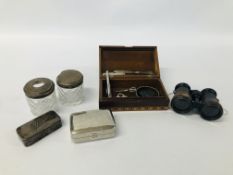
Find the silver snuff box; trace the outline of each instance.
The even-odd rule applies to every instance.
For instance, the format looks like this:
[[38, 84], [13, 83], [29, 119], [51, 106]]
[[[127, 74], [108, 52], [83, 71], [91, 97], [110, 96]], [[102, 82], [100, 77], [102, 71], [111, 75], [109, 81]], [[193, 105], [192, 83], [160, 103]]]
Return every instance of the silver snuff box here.
[[109, 138], [114, 137], [116, 134], [116, 126], [113, 114], [110, 110], [93, 110], [89, 111], [86, 111], [72, 114], [70, 118], [70, 125], [71, 137], [73, 141], [73, 142], [77, 143], [90, 141]]

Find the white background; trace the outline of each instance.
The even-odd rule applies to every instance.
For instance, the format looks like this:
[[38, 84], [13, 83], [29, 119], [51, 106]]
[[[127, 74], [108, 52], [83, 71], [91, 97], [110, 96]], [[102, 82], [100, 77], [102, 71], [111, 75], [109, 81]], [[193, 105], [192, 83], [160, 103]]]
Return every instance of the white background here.
[[[88, 175], [92, 174], [135, 175], [149, 174], [168, 175], [233, 175], [233, 121], [232, 117], [233, 107], [232, 59], [233, 55], [233, 0], [227, 0], [100, 0], [96, 1], [64, 0], [20, 0], [0, 0], [0, 128], [0, 175], [18, 174], [29, 175], [54, 174], [58, 175], [71, 174]], [[195, 89], [201, 89], [209, 87], [216, 89], [219, 98], [223, 106], [227, 111], [223, 118], [214, 122], [206, 122], [197, 115], [182, 116], [170, 111], [126, 112], [114, 113], [118, 128], [117, 138], [106, 140], [73, 145], [70, 138], [69, 127], [69, 115], [73, 112], [98, 108], [98, 45], [157, 45], [158, 49], [161, 72], [161, 77], [168, 92], [172, 92], [175, 85], [182, 81], [189, 83]], [[63, 121], [63, 127], [29, 148], [23, 146], [15, 131], [17, 127], [33, 118], [27, 105], [22, 88], [27, 81], [36, 77], [47, 77], [54, 80], [60, 71], [72, 68], [80, 70], [85, 75], [85, 101], [82, 105], [71, 108], [60, 107], [58, 111]]]

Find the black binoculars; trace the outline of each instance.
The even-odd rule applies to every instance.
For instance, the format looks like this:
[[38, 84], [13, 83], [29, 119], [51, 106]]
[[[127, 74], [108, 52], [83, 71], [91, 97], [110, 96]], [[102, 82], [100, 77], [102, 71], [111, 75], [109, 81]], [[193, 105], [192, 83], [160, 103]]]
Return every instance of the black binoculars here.
[[171, 102], [171, 106], [175, 112], [182, 114], [188, 113], [192, 111], [195, 111], [199, 113], [203, 119], [211, 121], [212, 120], [216, 120], [220, 118], [223, 114], [223, 109], [218, 100], [216, 91], [210, 88], [207, 88], [201, 91], [201, 92], [197, 90], [191, 90], [190, 86], [188, 84], [184, 83], [180, 83], [176, 85], [174, 92], [174, 97], [173, 97]]

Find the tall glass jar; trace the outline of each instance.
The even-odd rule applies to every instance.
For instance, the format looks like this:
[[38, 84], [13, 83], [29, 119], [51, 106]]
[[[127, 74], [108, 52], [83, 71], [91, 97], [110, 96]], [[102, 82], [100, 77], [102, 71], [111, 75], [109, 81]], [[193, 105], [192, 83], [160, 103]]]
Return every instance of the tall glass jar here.
[[55, 86], [52, 80], [51, 80], [47, 78], [35, 78], [26, 83], [25, 87], [24, 85], [24, 90], [28, 104], [32, 113], [37, 116], [39, 116], [47, 112], [55, 109], [56, 101]]
[[76, 105], [81, 103], [83, 99], [83, 77], [82, 73], [76, 70], [64, 70], [57, 76], [58, 94], [59, 100], [61, 104], [66, 105]]

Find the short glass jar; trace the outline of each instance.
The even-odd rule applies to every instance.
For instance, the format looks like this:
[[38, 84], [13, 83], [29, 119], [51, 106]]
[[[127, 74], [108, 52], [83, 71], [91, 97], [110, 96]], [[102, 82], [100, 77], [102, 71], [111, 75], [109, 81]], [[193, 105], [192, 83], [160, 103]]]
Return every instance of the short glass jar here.
[[55, 109], [56, 103], [55, 85], [54, 85], [53, 81], [47, 78], [35, 78], [26, 83], [25, 87], [24, 85], [24, 90], [28, 104], [33, 115], [39, 116], [47, 112]]
[[57, 77], [57, 81], [58, 89], [57, 87], [58, 93], [58, 95], [60, 103], [64, 105], [75, 105], [80, 104], [83, 100], [83, 77], [82, 73], [76, 70], [63, 70]]

